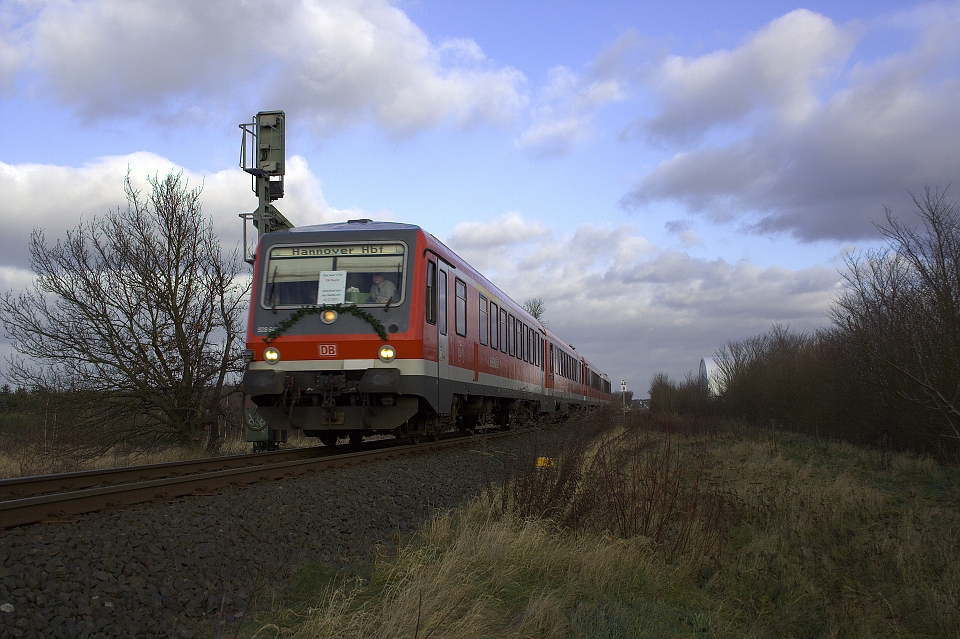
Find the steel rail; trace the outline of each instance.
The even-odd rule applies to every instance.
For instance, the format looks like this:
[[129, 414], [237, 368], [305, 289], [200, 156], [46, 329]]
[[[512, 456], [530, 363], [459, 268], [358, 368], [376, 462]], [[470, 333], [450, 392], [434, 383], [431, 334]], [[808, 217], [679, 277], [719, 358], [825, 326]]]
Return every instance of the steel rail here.
[[[344, 467], [364, 462], [396, 458], [464, 444], [475, 440], [473, 436], [458, 436], [424, 444], [406, 444], [346, 453], [296, 459], [155, 479], [7, 500], [0, 503], [0, 529], [35, 523], [48, 519], [89, 513], [110, 507], [132, 505], [158, 499], [171, 499], [188, 495], [206, 493], [236, 484], [246, 484], [289, 477], [321, 469]], [[515, 434], [514, 432], [496, 432], [477, 436], [485, 440]]]
[[259, 465], [272, 461], [317, 457], [384, 447], [386, 442], [394, 446], [395, 439], [369, 441], [361, 445], [347, 444], [334, 447], [318, 446], [187, 460], [44, 475], [5, 479], [0, 480], [0, 501], [30, 497], [55, 492], [68, 492], [85, 488], [104, 486], [234, 468]]

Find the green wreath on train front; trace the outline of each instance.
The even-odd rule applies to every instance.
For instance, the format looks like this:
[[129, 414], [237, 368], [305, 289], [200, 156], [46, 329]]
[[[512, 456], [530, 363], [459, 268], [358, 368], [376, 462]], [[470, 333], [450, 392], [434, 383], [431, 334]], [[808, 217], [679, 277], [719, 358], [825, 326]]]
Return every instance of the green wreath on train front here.
[[364, 311], [355, 304], [334, 304], [332, 305], [318, 305], [304, 306], [296, 311], [287, 319], [279, 323], [269, 331], [263, 339], [268, 344], [297, 324], [300, 320], [309, 315], [318, 315], [327, 310], [333, 310], [340, 314], [350, 314], [369, 323], [383, 341], [388, 341], [388, 336], [384, 325], [370, 313]]

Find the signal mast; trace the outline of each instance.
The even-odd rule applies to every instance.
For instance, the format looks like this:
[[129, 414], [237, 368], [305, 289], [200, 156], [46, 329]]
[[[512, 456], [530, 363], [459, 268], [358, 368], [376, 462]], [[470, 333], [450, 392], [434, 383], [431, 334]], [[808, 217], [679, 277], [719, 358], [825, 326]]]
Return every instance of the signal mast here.
[[[288, 221], [272, 203], [284, 196], [285, 154], [285, 115], [283, 111], [262, 111], [257, 113], [252, 122], [238, 125], [243, 131], [240, 156], [240, 167], [251, 176], [251, 186], [258, 199], [258, 208], [253, 213], [242, 213], [244, 258], [246, 262], [253, 264], [256, 252], [249, 253], [247, 234], [247, 221], [251, 220], [258, 233], [258, 241], [265, 233], [293, 228], [293, 224]], [[278, 443], [286, 441], [286, 431], [276, 431], [268, 426], [255, 407], [247, 407], [245, 398], [244, 424], [246, 441], [253, 441], [253, 452], [277, 449]]]
[[293, 228], [293, 224], [288, 221], [272, 203], [284, 196], [285, 154], [285, 115], [283, 111], [262, 111], [257, 113], [252, 122], [239, 125], [243, 132], [240, 157], [240, 167], [251, 176], [251, 186], [259, 201], [258, 207], [254, 212], [238, 214], [243, 220], [243, 232], [244, 260], [252, 264], [255, 256], [247, 253], [247, 220], [251, 220], [258, 233], [258, 239], [265, 233]]

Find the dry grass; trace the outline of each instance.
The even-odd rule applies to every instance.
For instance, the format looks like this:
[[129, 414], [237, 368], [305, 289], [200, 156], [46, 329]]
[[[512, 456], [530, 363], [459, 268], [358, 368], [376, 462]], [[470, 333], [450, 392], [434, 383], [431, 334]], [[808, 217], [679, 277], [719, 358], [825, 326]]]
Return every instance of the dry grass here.
[[565, 452], [579, 464], [539, 470], [532, 464], [509, 484], [455, 512], [439, 515], [394, 556], [383, 558], [367, 578], [317, 577], [319, 567], [304, 567], [288, 605], [269, 614], [248, 634], [263, 637], [633, 637], [637, 636], [784, 637], [939, 637], [960, 635], [960, 471], [931, 461], [767, 431], [718, 432], [717, 428], [643, 418], [572, 446]]
[[[87, 470], [168, 462], [208, 457], [210, 453], [199, 448], [170, 447], [145, 449], [130, 445], [113, 447], [104, 454], [93, 457], [73, 455], [75, 447], [52, 436], [45, 437], [42, 424], [28, 428], [19, 423], [16, 427], [3, 428], [5, 420], [0, 420], [0, 479]], [[251, 452], [251, 444], [235, 436], [223, 440], [217, 455], [231, 455]], [[318, 445], [314, 438], [292, 436], [286, 447], [297, 447]]]

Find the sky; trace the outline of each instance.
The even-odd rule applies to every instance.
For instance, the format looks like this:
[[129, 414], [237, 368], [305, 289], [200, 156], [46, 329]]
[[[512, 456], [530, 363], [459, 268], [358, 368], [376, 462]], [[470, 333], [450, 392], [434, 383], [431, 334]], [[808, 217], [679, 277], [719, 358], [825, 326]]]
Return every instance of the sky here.
[[914, 213], [910, 194], [960, 178], [960, 2], [701, 2], [362, 0], [193, 1], [189, 0], [0, 0], [0, 221], [0, 290], [18, 290], [31, 282], [28, 242], [32, 230], [40, 227], [51, 244], [77, 226], [124, 204], [124, 175], [143, 188], [148, 176], [178, 171], [203, 190], [202, 203], [224, 245], [232, 249], [242, 238], [238, 214], [257, 207], [248, 177], [238, 166], [240, 125], [260, 110], [284, 110], [287, 118], [286, 196], [274, 204], [297, 226], [365, 217], [420, 225], [446, 243], [516, 300], [542, 297], [549, 326], [612, 379], [645, 398], [654, 373], [681, 379], [722, 344], [765, 332], [776, 322], [798, 332], [828, 326], [831, 303], [841, 288], [845, 257], [877, 246], [885, 207], [908, 221]]

